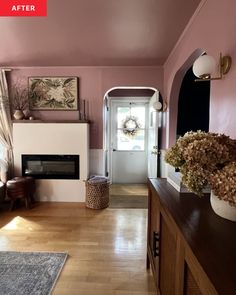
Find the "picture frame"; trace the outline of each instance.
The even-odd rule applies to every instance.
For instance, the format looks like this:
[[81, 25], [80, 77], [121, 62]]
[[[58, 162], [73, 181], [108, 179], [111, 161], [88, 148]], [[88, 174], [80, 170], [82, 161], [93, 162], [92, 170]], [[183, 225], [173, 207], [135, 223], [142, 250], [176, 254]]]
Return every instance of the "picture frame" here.
[[71, 77], [68, 76], [64, 77], [28, 77], [29, 102], [29, 106], [30, 110], [63, 110], [72, 110], [70, 111], [78, 110], [78, 77]]

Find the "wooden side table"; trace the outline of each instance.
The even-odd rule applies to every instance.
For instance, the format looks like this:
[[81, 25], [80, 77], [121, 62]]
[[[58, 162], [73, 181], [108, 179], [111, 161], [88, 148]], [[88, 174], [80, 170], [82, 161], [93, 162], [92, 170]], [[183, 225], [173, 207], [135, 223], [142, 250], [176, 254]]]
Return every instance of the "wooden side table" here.
[[13, 209], [18, 198], [19, 199], [24, 199], [25, 205], [28, 210], [30, 208], [32, 203], [34, 203], [34, 199], [33, 197], [35, 190], [35, 186], [34, 179], [30, 177], [16, 177], [6, 182], [8, 183], [7, 184], [7, 194], [9, 198], [11, 201], [10, 210], [14, 210]]

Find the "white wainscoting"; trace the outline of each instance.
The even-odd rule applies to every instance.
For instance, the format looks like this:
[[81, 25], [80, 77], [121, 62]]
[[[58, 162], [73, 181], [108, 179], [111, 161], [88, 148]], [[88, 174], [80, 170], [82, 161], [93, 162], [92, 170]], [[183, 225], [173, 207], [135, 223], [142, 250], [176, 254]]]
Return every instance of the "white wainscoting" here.
[[89, 148], [88, 123], [32, 123], [29, 122], [25, 123], [14, 123], [13, 126], [14, 166], [16, 175], [21, 175], [21, 154], [62, 154], [69, 155], [76, 154], [80, 156], [80, 180], [69, 179], [67, 180], [59, 179], [44, 179], [36, 181], [37, 186], [36, 197], [41, 201], [70, 202], [85, 202], [85, 185], [84, 180], [88, 179], [89, 165]]
[[104, 175], [105, 168], [104, 165], [104, 153], [103, 149], [90, 149], [89, 152], [89, 172], [90, 175]]
[[[90, 149], [89, 152], [89, 175], [104, 175], [105, 168], [104, 165], [104, 150], [102, 149]], [[164, 159], [166, 150], [161, 150], [161, 177], [163, 178], [167, 178], [167, 172], [168, 166], [165, 161]]]

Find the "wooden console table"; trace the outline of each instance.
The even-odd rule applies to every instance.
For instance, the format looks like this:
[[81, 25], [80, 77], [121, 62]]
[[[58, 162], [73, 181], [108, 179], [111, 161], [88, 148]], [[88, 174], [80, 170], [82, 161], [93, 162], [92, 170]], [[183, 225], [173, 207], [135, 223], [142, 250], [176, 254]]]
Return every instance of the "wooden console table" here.
[[193, 194], [189, 193], [179, 193], [164, 179], [148, 179], [149, 192], [147, 262], [147, 268], [151, 263], [154, 278], [157, 289], [157, 294], [164, 295], [232, 295], [236, 294], [236, 223], [224, 219], [216, 215], [211, 208], [208, 195], [200, 198]]

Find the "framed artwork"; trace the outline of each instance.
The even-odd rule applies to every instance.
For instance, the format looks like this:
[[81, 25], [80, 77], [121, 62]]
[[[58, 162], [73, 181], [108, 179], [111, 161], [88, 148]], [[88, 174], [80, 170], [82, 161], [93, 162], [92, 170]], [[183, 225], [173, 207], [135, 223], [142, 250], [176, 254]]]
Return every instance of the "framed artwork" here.
[[29, 100], [30, 110], [78, 110], [78, 77], [29, 77]]

